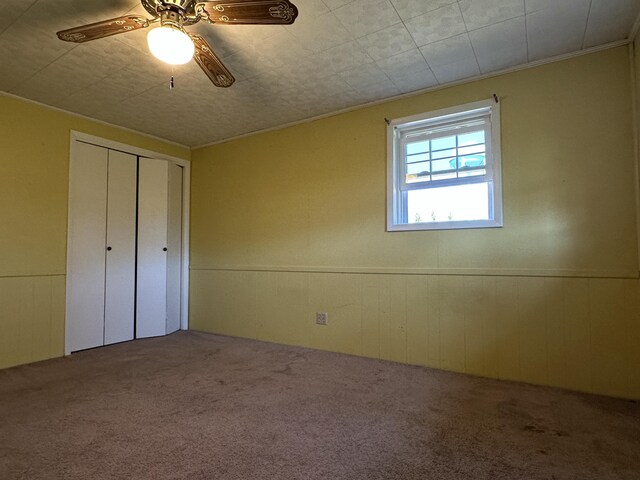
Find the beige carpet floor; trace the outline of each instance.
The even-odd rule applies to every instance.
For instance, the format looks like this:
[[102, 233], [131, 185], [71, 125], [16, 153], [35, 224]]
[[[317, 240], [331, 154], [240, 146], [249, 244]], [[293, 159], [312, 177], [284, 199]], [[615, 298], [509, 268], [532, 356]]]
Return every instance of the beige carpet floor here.
[[640, 407], [637, 403], [509, 382], [504, 382], [356, 357], [205, 334], [181, 332], [168, 337], [136, 341], [74, 354], [70, 357], [0, 371], [0, 479], [537, 479], [640, 479]]

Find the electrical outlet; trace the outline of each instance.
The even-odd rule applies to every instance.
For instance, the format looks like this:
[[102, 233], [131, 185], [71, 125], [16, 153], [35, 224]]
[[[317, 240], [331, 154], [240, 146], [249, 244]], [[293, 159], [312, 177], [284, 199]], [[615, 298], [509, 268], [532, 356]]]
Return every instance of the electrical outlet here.
[[328, 323], [328, 313], [326, 312], [316, 312], [316, 324], [319, 325], [327, 325]]

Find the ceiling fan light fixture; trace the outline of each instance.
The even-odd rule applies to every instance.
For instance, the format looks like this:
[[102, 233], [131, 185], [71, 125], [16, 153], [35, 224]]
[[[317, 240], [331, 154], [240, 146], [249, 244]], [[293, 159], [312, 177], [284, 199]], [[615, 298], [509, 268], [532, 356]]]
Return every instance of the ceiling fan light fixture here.
[[180, 65], [188, 63], [193, 57], [194, 53], [194, 45], [190, 37], [182, 30], [170, 25], [165, 25], [151, 30], [148, 34], [147, 39], [149, 48], [152, 54], [160, 60], [171, 65]]
[[147, 39], [150, 51], [159, 60], [172, 65], [179, 65], [187, 63], [193, 58], [215, 86], [225, 88], [229, 87], [235, 82], [235, 78], [215, 53], [204, 37], [196, 33], [188, 33], [183, 29], [201, 21], [211, 24], [244, 25], [291, 25], [298, 16], [297, 7], [288, 0], [140, 0], [142, 5], [152, 18], [147, 18], [137, 15], [126, 15], [59, 31], [57, 35], [60, 40], [79, 44], [150, 27], [159, 22], [160, 26], [150, 30]]

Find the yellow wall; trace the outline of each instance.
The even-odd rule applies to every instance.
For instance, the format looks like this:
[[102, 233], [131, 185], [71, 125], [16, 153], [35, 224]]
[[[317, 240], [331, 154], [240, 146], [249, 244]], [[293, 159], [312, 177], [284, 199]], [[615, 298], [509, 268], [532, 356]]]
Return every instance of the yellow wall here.
[[[195, 329], [307, 346], [496, 377], [628, 397], [640, 397], [640, 331], [632, 106], [628, 48], [618, 48], [428, 93], [194, 151], [192, 157], [190, 326]], [[488, 98], [493, 92], [501, 96], [504, 210], [504, 229], [385, 233], [386, 177], [385, 117], [396, 118]], [[329, 326], [314, 325], [314, 312], [329, 311]]]
[[138, 147], [186, 159], [191, 156], [188, 149], [9, 97], [0, 95], [0, 211], [0, 368], [59, 356], [63, 354], [66, 253], [67, 202], [70, 131], [75, 130]]

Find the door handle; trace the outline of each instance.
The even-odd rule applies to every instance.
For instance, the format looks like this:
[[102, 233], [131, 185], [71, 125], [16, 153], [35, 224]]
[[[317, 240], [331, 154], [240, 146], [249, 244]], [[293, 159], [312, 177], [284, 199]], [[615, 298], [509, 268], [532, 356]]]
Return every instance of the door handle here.
[[112, 247], [111, 246], [107, 246], [106, 250], [109, 251], [113, 250], [112, 249]]
[[164, 247], [163, 250], [165, 252], [168, 250], [167, 247]]

